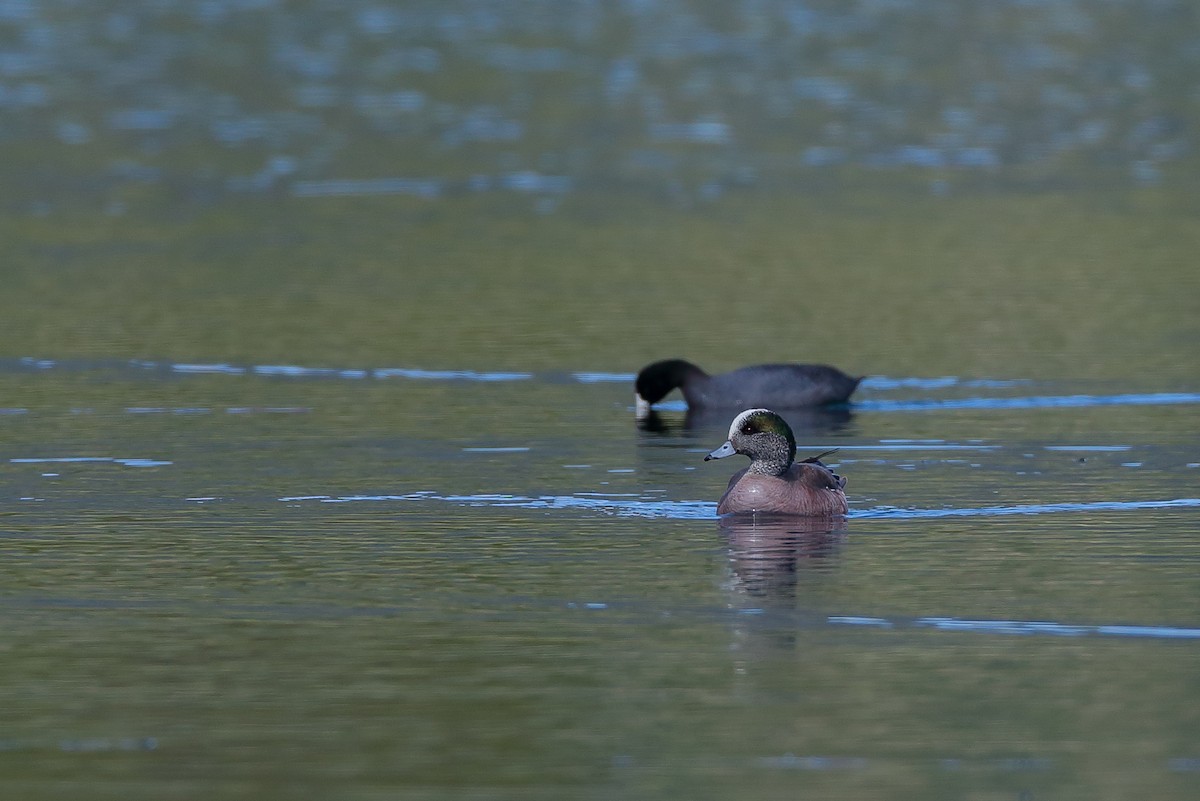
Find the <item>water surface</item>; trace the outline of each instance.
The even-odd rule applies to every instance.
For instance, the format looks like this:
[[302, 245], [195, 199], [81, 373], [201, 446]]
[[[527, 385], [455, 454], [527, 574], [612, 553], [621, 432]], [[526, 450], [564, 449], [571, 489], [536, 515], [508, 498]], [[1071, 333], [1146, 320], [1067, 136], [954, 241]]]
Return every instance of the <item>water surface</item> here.
[[[768, 797], [801, 786], [844, 797], [967, 791], [1086, 796], [1120, 780], [1184, 798], [1195, 785], [1194, 649], [1200, 645], [1194, 397], [1158, 400], [1074, 383], [872, 378], [846, 414], [795, 418], [802, 451], [841, 447], [834, 458], [849, 480], [852, 514], [843, 525], [717, 522], [714, 505], [729, 470], [700, 460], [725, 435], [667, 407], [655, 432], [634, 425], [629, 383], [531, 371], [502, 378], [428, 367], [403, 376], [384, 368], [202, 369], [194, 365], [8, 362], [0, 374], [8, 395], [32, 398], [5, 416], [3, 601], [10, 634], [4, 690], [6, 783], [33, 797], [59, 794], [70, 775], [110, 793], [158, 794], [167, 785], [232, 796], [373, 796], [375, 786], [417, 797], [658, 797]], [[962, 393], [977, 398], [1092, 397], [1091, 405], [953, 404]]]
[[[0, 784], [4, 797], [338, 799], [1196, 798], [1200, 780], [1200, 440], [1200, 231], [1195, 190], [1197, 29], [1183, 4], [1001, 2], [970, 10], [938, 3], [700, 2], [154, 2], [0, 4], [0, 610]], [[804, 456], [829, 449], [850, 486], [845, 522], [717, 521], [714, 506], [734, 466], [701, 459], [724, 440], [730, 415], [689, 412], [675, 396], [641, 427], [633, 419], [631, 378], [644, 363], [680, 355], [714, 371], [769, 361], [826, 362], [867, 378], [848, 408], [788, 413]]]

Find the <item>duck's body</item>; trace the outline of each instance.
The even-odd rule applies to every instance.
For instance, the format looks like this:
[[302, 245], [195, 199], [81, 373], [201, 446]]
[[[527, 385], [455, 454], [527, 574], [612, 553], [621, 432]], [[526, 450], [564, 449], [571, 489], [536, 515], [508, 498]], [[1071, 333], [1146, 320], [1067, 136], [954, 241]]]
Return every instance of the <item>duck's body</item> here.
[[716, 375], [710, 375], [694, 364], [681, 359], [672, 359], [653, 363], [640, 371], [635, 384], [638, 415], [647, 414], [651, 406], [676, 388], [680, 389], [690, 409], [768, 407], [777, 408], [796, 408], [821, 406], [846, 402], [863, 377], [853, 377], [831, 366], [818, 364], [770, 364], [751, 366]]
[[847, 481], [820, 462], [822, 455], [795, 462], [795, 441], [789, 425], [777, 414], [767, 409], [750, 409], [738, 415], [731, 426], [728, 441], [707, 456], [704, 460], [719, 459], [739, 453], [751, 457], [751, 465], [732, 476], [717, 509], [719, 515], [742, 512], [770, 513], [803, 516], [844, 516], [848, 510], [844, 488]]
[[732, 476], [726, 491], [718, 504], [717, 512], [721, 515], [736, 512], [758, 512], [805, 516], [844, 516], [848, 510], [844, 489], [845, 480], [820, 463], [794, 463], [783, 475], [775, 476], [754, 474], [745, 468]]

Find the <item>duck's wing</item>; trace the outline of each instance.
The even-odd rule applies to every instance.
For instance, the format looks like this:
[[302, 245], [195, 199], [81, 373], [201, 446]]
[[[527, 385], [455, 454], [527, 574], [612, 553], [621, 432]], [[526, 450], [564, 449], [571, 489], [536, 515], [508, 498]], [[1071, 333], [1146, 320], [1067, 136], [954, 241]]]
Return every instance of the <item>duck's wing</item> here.
[[846, 479], [814, 459], [807, 459], [802, 462], [796, 463], [795, 467], [802, 471], [801, 480], [805, 485], [815, 488], [822, 489], [843, 490], [846, 484]]
[[827, 467], [820, 460], [827, 456], [837, 452], [840, 448], [834, 448], [821, 453], [818, 455], [801, 460], [801, 463], [814, 464], [818, 465], [822, 467]]

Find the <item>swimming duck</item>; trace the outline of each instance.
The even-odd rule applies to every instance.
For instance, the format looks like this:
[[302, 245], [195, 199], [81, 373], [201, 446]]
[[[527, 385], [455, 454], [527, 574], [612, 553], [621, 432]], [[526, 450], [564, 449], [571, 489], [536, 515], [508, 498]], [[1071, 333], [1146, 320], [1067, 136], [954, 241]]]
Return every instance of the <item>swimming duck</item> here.
[[750, 409], [738, 414], [730, 428], [727, 442], [705, 457], [705, 461], [741, 454], [751, 457], [751, 465], [733, 475], [717, 509], [719, 515], [738, 512], [755, 512], [810, 516], [844, 516], [848, 510], [844, 487], [847, 481], [820, 462], [833, 450], [796, 462], [796, 443], [791, 428], [780, 415], [767, 409]]
[[652, 363], [641, 370], [635, 381], [637, 415], [641, 419], [649, 414], [651, 406], [676, 388], [681, 389], [690, 409], [721, 407], [732, 409], [762, 405], [777, 408], [813, 407], [846, 402], [863, 378], [854, 378], [831, 366], [810, 364], [767, 364], [744, 367], [724, 374], [710, 375], [697, 366], [683, 359], [670, 359]]

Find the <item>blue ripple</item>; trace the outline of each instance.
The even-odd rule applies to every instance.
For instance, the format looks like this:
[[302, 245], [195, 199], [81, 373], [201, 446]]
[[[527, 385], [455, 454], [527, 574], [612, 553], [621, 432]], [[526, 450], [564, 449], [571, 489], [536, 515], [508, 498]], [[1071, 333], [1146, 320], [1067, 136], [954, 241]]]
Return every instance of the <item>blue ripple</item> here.
[[1161, 500], [1081, 502], [1068, 502], [1044, 504], [934, 509], [906, 508], [883, 506], [860, 510], [852, 510], [849, 517], [859, 519], [897, 518], [902, 519], [923, 519], [953, 517], [975, 517], [1040, 514], [1062, 512], [1119, 511], [1131, 511], [1170, 508], [1200, 507], [1200, 497]]
[[852, 407], [859, 411], [923, 411], [951, 409], [1008, 409], [1071, 408], [1128, 405], [1171, 405], [1200, 403], [1200, 393], [1129, 393], [1114, 395], [1081, 395], [1013, 397], [981, 397], [954, 399], [905, 400], [901, 401], [877, 400], [867, 400], [853, 403]]
[[585, 372], [573, 372], [572, 376], [577, 382], [586, 384], [595, 383], [628, 383], [632, 384], [636, 378], [635, 374], [627, 373]]
[[379, 378], [401, 377], [412, 379], [439, 380], [466, 380], [486, 382], [499, 381], [511, 381], [526, 380], [532, 378], [532, 374], [523, 372], [480, 372], [461, 370], [433, 370], [402, 368], [377, 368], [373, 372], [374, 377]]
[[[535, 509], [584, 509], [622, 517], [685, 519], [716, 519], [716, 503], [709, 501], [677, 501], [607, 496], [591, 493], [561, 496], [549, 495], [529, 496], [498, 493], [442, 495], [432, 491], [419, 491], [405, 494], [331, 496], [318, 494], [278, 498], [281, 502], [292, 503], [312, 501], [332, 504], [366, 502], [446, 502], [462, 506]], [[852, 519], [923, 519], [953, 517], [981, 517], [1042, 514], [1060, 512], [1131, 511], [1154, 509], [1200, 507], [1200, 498], [1134, 501], [1082, 502], [965, 508], [924, 509], [883, 506], [851, 511], [848, 517]]]
[[1200, 628], [1171, 626], [1111, 624], [1088, 625], [1059, 623], [1054, 621], [998, 620], [965, 619], [952, 617], [926, 617], [890, 620], [885, 618], [854, 616], [829, 616], [826, 621], [829, 625], [892, 629], [907, 628], [926, 628], [947, 632], [964, 632], [1013, 635], [1042, 635], [1066, 637], [1096, 636], [1186, 640], [1200, 639]]
[[19, 464], [68, 463], [112, 463], [130, 467], [149, 467], [168, 466], [174, 463], [170, 461], [145, 458], [99, 457], [19, 457], [9, 459], [10, 463]]
[[594, 494], [559, 496], [527, 496], [507, 494], [486, 494], [440, 495], [431, 491], [420, 491], [412, 493], [395, 495], [353, 495], [343, 496], [311, 495], [282, 497], [279, 501], [291, 503], [309, 501], [326, 503], [442, 501], [462, 506], [534, 509], [585, 509], [612, 515], [652, 518], [691, 519], [715, 519], [715, 503], [707, 501], [671, 501], [631, 499], [600, 496]]
[[246, 373], [245, 368], [231, 365], [225, 363], [213, 364], [199, 364], [177, 363], [171, 365], [171, 370], [176, 373], [193, 374], [216, 374], [239, 375]]

